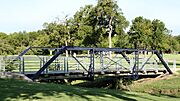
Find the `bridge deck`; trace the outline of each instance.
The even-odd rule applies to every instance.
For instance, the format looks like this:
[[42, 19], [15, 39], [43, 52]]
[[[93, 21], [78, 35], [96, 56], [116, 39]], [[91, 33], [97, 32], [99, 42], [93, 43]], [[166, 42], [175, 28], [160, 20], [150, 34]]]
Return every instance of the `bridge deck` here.
[[[58, 80], [63, 79], [80, 80], [86, 80], [90, 79], [86, 76], [89, 74], [85, 71], [79, 70], [71, 70], [67, 72], [67, 73], [63, 71], [48, 71], [48, 73], [44, 72], [43, 71], [40, 75], [40, 79], [43, 80]], [[133, 76], [132, 71], [128, 70], [116, 70], [110, 69], [112, 70], [101, 71], [103, 70], [95, 70], [94, 73], [95, 77], [102, 76], [107, 76], [118, 77], [122, 77], [126, 78], [127, 77], [131, 77]], [[138, 78], [149, 78], [156, 77], [167, 72], [166, 70], [162, 70], [148, 69], [150, 70], [142, 71], [138, 71]], [[27, 76], [27, 77], [32, 78], [33, 76], [36, 72], [34, 71], [30, 72], [23, 73]]]

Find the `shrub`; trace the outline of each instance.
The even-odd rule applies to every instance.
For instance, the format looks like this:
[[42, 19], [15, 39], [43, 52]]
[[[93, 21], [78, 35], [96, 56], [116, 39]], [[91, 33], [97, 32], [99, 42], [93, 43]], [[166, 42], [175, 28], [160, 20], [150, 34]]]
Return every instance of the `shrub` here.
[[5, 71], [12, 71], [17, 69], [18, 68], [18, 64], [14, 64], [16, 63], [9, 61], [11, 60], [6, 60], [8, 61], [4, 61], [6, 62], [4, 63], [8, 65], [5, 65]]

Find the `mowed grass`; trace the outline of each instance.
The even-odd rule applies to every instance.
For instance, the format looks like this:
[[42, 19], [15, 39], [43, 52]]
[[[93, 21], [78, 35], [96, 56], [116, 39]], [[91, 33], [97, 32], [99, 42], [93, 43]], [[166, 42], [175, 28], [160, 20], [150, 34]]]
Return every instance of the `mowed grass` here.
[[164, 54], [163, 57], [165, 60], [168, 60], [170, 66], [172, 67], [174, 60], [176, 61], [176, 67], [179, 68], [180, 68], [180, 54]]
[[179, 98], [163, 95], [153, 95], [145, 93], [130, 92], [126, 91], [110, 90], [94, 88], [86, 88], [78, 87], [67, 85], [56, 84], [38, 83], [30, 83], [23, 81], [14, 80], [10, 79], [0, 79], [0, 97], [1, 101], [33, 101], [62, 101], [60, 100], [67, 101], [86, 101], [84, 100], [93, 101], [103, 101], [101, 100], [108, 101], [137, 101], [135, 100], [142, 101], [147, 101], [158, 100], [171, 101], [180, 100]]
[[159, 78], [149, 80], [141, 83], [135, 83], [131, 85], [130, 86], [130, 90], [136, 92], [141, 92], [153, 94], [157, 95], [161, 95], [163, 94], [171, 96], [178, 97], [180, 98], [180, 71], [176, 72], [178, 73], [165, 77], [164, 79], [157, 79]]

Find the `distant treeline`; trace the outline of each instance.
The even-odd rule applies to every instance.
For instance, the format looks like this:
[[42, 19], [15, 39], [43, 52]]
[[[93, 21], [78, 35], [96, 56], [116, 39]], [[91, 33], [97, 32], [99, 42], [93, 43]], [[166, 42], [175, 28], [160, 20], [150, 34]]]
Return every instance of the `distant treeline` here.
[[[153, 49], [160, 50], [167, 53], [180, 52], [180, 35], [176, 36], [172, 36], [173, 32], [166, 27], [163, 21], [156, 19], [153, 20], [147, 19], [141, 16], [137, 17], [133, 19], [131, 24], [127, 20], [123, 14], [116, 1], [112, 0], [98, 0], [96, 6], [90, 5], [86, 5], [85, 7], [81, 7], [71, 18], [67, 17], [63, 19], [58, 19], [58, 18], [54, 21], [50, 23], [44, 23], [43, 29], [37, 31], [29, 32], [24, 31], [22, 32], [16, 32], [8, 34], [1, 32], [0, 35], [0, 55], [9, 55], [18, 54], [28, 46], [56, 47], [67, 46], [72, 46], [95, 47], [109, 47], [130, 48], [149, 49]], [[38, 54], [42, 54], [43, 50], [36, 50], [35, 53]], [[27, 54], [34, 54], [32, 51]]]

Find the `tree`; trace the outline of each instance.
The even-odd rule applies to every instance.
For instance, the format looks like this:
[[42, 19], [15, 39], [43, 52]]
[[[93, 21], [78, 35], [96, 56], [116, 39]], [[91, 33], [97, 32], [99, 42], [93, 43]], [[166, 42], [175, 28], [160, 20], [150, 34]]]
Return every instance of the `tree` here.
[[[75, 29], [71, 19], [67, 19], [67, 17], [64, 18], [66, 19], [62, 21], [58, 20], [55, 21], [50, 23], [45, 23], [44, 25], [44, 29], [45, 27], [44, 31], [49, 38], [49, 43], [51, 47], [55, 47], [68, 46], [73, 46], [75, 42], [76, 35], [74, 35], [75, 31], [74, 31]], [[68, 52], [66, 50], [66, 56], [68, 56]]]
[[13, 47], [10, 46], [8, 42], [8, 35], [4, 33], [1, 33], [0, 31], [0, 54], [3, 55], [7, 55], [15, 53], [14, 52]]
[[37, 30], [39, 31], [35, 31], [27, 33], [29, 44], [29, 46], [32, 46], [36, 44], [36, 43], [33, 42], [36, 41], [39, 36], [41, 32], [41, 30]]
[[27, 34], [28, 33], [24, 31], [22, 32], [16, 32], [9, 35], [7, 40], [8, 40], [9, 45], [14, 49], [14, 54], [18, 54], [28, 46], [29, 46], [29, 38]]
[[133, 47], [132, 44], [129, 43], [129, 35], [127, 34], [122, 34], [124, 35], [117, 36], [115, 37], [113, 41], [114, 41], [115, 45], [115, 47], [126, 48], [132, 48]]
[[148, 44], [150, 40], [149, 38], [151, 37], [149, 37], [152, 33], [152, 25], [150, 20], [148, 19], [146, 19], [141, 16], [138, 16], [140, 17], [136, 17], [132, 22], [132, 25], [130, 27], [130, 31], [128, 32], [130, 39], [129, 38], [130, 44], [131, 42], [134, 46], [134, 48], [147, 48]]
[[166, 42], [167, 44], [167, 39], [169, 31], [165, 26], [165, 24], [161, 21], [157, 19], [154, 19], [152, 22], [152, 29], [151, 42], [150, 43], [151, 49], [155, 49], [162, 50], [164, 49], [164, 51], [167, 47]]
[[169, 53], [175, 52], [179, 50], [180, 46], [180, 45], [176, 39], [174, 39], [176, 38], [171, 35], [166, 35], [166, 40], [165, 43], [166, 41], [165, 45], [166, 43], [167, 45], [164, 50], [165, 50]]
[[175, 39], [179, 44], [177, 52], [178, 50], [180, 54], [180, 35], [176, 36], [174, 36]]
[[176, 36], [173, 37], [178, 41], [179, 45], [180, 43], [180, 35]]
[[41, 47], [48, 47], [52, 46], [49, 44], [50, 42], [49, 34], [48, 36], [44, 30], [41, 31], [38, 31], [38, 35], [39, 34], [36, 38], [37, 39], [33, 41], [32, 46]]
[[6, 33], [0, 32], [0, 39], [6, 39], [8, 36]]
[[71, 19], [72, 23], [72, 27], [74, 32], [75, 37], [74, 40], [75, 38], [74, 43], [75, 41], [74, 45], [81, 46], [92, 46], [94, 45], [95, 47], [95, 38], [93, 37], [91, 37], [94, 29], [96, 25], [95, 21], [93, 17], [94, 13], [94, 7], [91, 5], [86, 5], [85, 7], [81, 7], [79, 11], [76, 12], [72, 20]]
[[99, 29], [103, 35], [104, 39], [108, 38], [108, 45], [110, 49], [114, 43], [112, 43], [112, 39], [114, 36], [118, 36], [124, 34], [124, 31], [127, 27], [129, 23], [128, 24], [128, 20], [127, 22], [126, 19], [123, 15], [122, 11], [121, 10], [117, 4], [117, 2], [113, 0], [98, 0], [98, 3], [96, 7], [95, 8], [96, 13], [98, 22], [98, 24], [97, 24]]
[[[80, 27], [79, 33], [81, 30], [82, 26], [85, 26], [86, 28], [87, 29], [83, 32], [87, 32], [86, 36], [82, 39], [84, 39], [83, 43], [87, 46], [93, 46], [91, 45], [98, 47], [105, 47], [109, 46], [111, 48], [114, 44], [113, 42], [112, 44], [112, 39], [115, 35], [117, 36], [123, 34], [125, 29], [128, 25], [129, 24], [128, 22], [123, 15], [122, 11], [121, 10], [118, 6], [116, 1], [112, 0], [98, 0], [98, 2], [96, 6], [94, 8], [92, 5], [88, 5], [83, 8], [79, 9], [81, 10], [77, 12], [74, 17], [76, 22], [79, 24], [78, 27], [79, 29]], [[108, 42], [107, 40], [108, 38]]]

